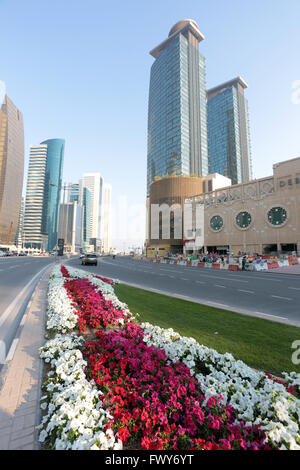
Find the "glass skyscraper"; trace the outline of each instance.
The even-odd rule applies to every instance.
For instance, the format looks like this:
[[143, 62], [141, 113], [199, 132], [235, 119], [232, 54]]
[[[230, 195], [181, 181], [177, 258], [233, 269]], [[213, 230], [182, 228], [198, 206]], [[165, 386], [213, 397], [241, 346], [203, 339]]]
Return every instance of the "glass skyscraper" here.
[[209, 173], [218, 173], [231, 179], [233, 184], [238, 184], [248, 182], [253, 178], [252, 171], [252, 167], [248, 107], [248, 103], [243, 91], [248, 87], [243, 79], [239, 77], [212, 89], [207, 92], [208, 126], [209, 168]]
[[45, 203], [42, 224], [42, 232], [48, 234], [48, 252], [52, 251], [55, 247], [57, 243], [59, 212], [60, 200], [62, 185], [62, 172], [64, 156], [65, 140], [63, 139], [50, 139], [41, 143], [41, 145], [47, 145], [47, 157], [45, 179], [44, 201]]
[[46, 207], [45, 194], [45, 179], [47, 160], [47, 145], [39, 145], [37, 146], [31, 146], [30, 151], [28, 171], [26, 191], [26, 195], [24, 219], [24, 242], [26, 248], [36, 249], [46, 251], [47, 247], [47, 234], [43, 234], [42, 231], [43, 219]]
[[79, 202], [80, 192], [79, 184], [78, 183], [74, 183], [69, 185], [68, 202]]
[[83, 242], [85, 245], [89, 245], [90, 241], [90, 227], [91, 221], [90, 223], [91, 217], [91, 193], [89, 189], [85, 187], [82, 188], [82, 193], [81, 204], [83, 208], [83, 232], [82, 239], [83, 237]]
[[24, 221], [24, 227], [25, 247], [39, 249], [51, 252], [55, 247], [57, 243], [60, 198], [62, 186], [62, 169], [63, 165], [65, 141], [62, 139], [51, 139], [43, 142], [37, 146], [31, 146], [30, 151]]
[[0, 104], [0, 246], [7, 247], [14, 245], [18, 225], [18, 221], [21, 202], [24, 172], [24, 132], [23, 117], [21, 113], [6, 94], [3, 100]]
[[148, 144], [147, 167], [147, 193], [149, 197], [150, 185], [156, 178], [166, 174], [206, 176], [208, 172], [207, 112], [206, 95], [206, 73], [205, 58], [199, 52], [199, 44], [204, 38], [197, 25], [193, 20], [182, 20], [172, 28], [167, 39], [149, 53], [156, 59], [151, 68], [148, 114]]

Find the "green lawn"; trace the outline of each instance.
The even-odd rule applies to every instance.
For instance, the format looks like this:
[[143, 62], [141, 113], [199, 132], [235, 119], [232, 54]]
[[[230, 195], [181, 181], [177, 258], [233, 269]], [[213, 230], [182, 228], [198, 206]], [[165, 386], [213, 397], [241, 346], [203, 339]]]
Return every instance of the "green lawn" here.
[[300, 372], [300, 366], [294, 365], [291, 361], [293, 351], [291, 345], [296, 340], [300, 340], [300, 328], [281, 324], [191, 302], [120, 284], [114, 286], [116, 294], [121, 301], [126, 303], [133, 314], [138, 313], [140, 322], [149, 322], [164, 328], [172, 328], [183, 336], [194, 337], [199, 343], [216, 350], [221, 353], [229, 352], [236, 358], [255, 368], [279, 375], [284, 371], [288, 372], [293, 371]]

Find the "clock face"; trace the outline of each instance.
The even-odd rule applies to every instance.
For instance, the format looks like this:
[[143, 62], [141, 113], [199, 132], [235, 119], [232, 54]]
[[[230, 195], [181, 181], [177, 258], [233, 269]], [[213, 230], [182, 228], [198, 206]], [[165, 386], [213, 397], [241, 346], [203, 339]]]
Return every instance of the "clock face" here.
[[250, 226], [252, 219], [251, 214], [246, 211], [242, 211], [244, 212], [240, 212], [236, 217], [236, 222], [238, 227], [242, 229], [246, 229]]
[[210, 226], [213, 231], [220, 231], [223, 227], [223, 220], [221, 216], [217, 215], [215, 216], [213, 216], [210, 221]]
[[284, 224], [286, 222], [287, 218], [287, 212], [284, 208], [280, 207], [274, 207], [268, 211], [268, 222], [274, 226], [280, 226]]

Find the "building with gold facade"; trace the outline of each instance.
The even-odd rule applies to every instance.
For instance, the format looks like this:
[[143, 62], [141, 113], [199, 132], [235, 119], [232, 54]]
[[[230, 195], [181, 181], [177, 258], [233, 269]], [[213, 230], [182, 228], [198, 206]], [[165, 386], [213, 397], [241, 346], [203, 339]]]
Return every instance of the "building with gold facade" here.
[[[147, 199], [146, 221], [146, 251], [148, 258], [157, 254], [164, 255], [167, 253], [178, 253], [182, 252], [184, 227], [184, 218], [183, 216], [185, 199], [200, 194], [231, 184], [231, 180], [221, 175], [215, 174], [204, 177], [190, 176], [173, 176], [166, 175], [161, 178], [157, 177], [155, 181], [151, 183], [150, 190], [150, 195]], [[167, 232], [167, 237], [164, 232]]]
[[24, 130], [22, 114], [6, 94], [4, 100], [0, 108], [0, 247], [8, 247], [14, 245], [18, 225], [18, 221], [21, 204], [24, 170]]

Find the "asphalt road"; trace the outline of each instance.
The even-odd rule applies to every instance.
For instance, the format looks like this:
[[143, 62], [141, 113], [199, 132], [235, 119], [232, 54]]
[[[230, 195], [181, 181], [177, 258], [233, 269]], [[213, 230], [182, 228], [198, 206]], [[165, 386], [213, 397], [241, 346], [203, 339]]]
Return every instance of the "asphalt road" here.
[[25, 311], [28, 302], [40, 278], [47, 266], [55, 262], [54, 258], [30, 257], [14, 257], [0, 258], [0, 364], [4, 363]]
[[98, 266], [82, 266], [80, 258], [76, 257], [66, 262], [72, 266], [112, 278], [117, 279], [121, 282], [179, 297], [229, 310], [261, 317], [271, 320], [300, 326], [300, 276], [289, 274], [276, 274], [272, 272], [239, 272], [210, 270], [197, 267], [189, 267], [174, 265], [159, 264], [136, 260], [130, 257], [103, 257], [99, 259]]

